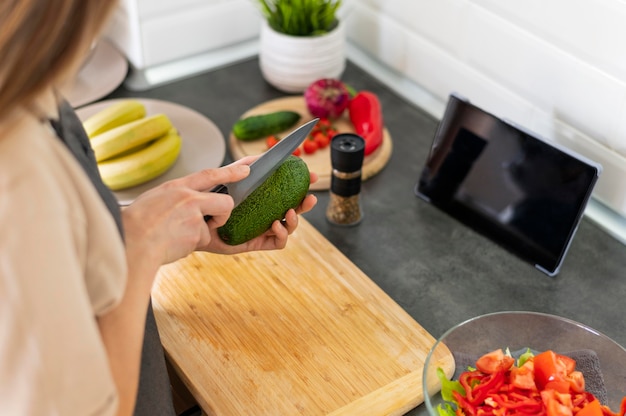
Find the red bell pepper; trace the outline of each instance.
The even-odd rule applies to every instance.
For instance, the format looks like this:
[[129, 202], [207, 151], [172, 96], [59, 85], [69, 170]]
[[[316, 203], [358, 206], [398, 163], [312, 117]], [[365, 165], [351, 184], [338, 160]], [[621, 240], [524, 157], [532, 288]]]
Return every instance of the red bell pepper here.
[[356, 133], [365, 140], [365, 147], [364, 154], [366, 156], [372, 153], [382, 144], [383, 138], [383, 119], [381, 105], [377, 95], [369, 91], [360, 91], [352, 97], [349, 103], [348, 108], [350, 118]]

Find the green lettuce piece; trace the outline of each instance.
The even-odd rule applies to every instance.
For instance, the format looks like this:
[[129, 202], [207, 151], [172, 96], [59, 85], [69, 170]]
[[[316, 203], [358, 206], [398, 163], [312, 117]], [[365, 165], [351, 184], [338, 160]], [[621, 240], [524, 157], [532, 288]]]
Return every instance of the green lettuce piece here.
[[465, 391], [460, 382], [458, 381], [448, 380], [442, 368], [438, 367], [437, 370], [437, 375], [441, 383], [441, 395], [444, 400], [450, 402], [455, 402], [452, 392], [456, 391], [465, 397]]
[[519, 356], [518, 360], [517, 361], [517, 367], [522, 367], [526, 361], [532, 357], [534, 356], [534, 355], [530, 349], [531, 348], [527, 348], [527, 350]]
[[447, 403], [443, 404], [439, 404], [437, 407], [437, 411], [439, 415], [440, 416], [456, 416], [456, 412], [450, 404], [451, 403]]

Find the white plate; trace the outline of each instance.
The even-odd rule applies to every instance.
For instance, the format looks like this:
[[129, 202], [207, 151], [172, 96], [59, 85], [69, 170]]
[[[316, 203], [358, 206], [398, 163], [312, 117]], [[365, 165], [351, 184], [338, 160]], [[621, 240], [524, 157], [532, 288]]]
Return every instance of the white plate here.
[[[152, 99], [134, 98], [144, 104], [148, 115], [163, 113], [169, 117], [174, 127], [178, 130], [183, 141], [181, 152], [175, 164], [163, 175], [143, 184], [126, 189], [113, 192], [121, 205], [126, 205], [132, 202], [138, 195], [155, 186], [168, 180], [175, 179], [206, 168], [216, 168], [221, 166], [225, 157], [226, 146], [224, 137], [217, 126], [210, 120], [203, 115], [187, 107], [170, 102]], [[79, 118], [83, 120], [110, 105], [124, 99], [114, 99], [99, 102], [81, 108], [76, 111]]]
[[118, 87], [124, 80], [127, 74], [128, 68], [128, 63], [123, 55], [109, 42], [103, 39], [98, 42], [76, 77], [73, 81], [61, 89], [61, 93], [74, 108], [90, 103], [106, 96]]

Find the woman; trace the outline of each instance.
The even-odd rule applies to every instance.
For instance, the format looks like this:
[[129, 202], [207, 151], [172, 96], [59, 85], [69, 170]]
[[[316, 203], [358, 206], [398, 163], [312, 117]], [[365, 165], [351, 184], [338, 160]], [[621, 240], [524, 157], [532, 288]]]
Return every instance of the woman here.
[[[150, 289], [159, 266], [183, 257], [197, 249], [221, 253], [283, 248], [297, 225], [297, 214], [312, 209], [316, 199], [310, 194], [297, 210], [289, 210], [283, 223], [276, 221], [269, 232], [243, 245], [231, 247], [220, 242], [215, 230], [227, 220], [234, 205], [231, 196], [204, 191], [218, 184], [240, 180], [249, 174], [248, 160], [217, 169], [210, 169], [160, 185], [140, 196], [121, 213], [114, 198], [100, 180], [89, 143], [71, 107], [55, 94], [55, 88], [73, 77], [116, 2], [99, 0], [3, 0], [0, 4], [0, 414], [23, 415], [128, 415], [133, 414], [172, 414], [169, 386], [150, 305]], [[205, 224], [204, 215], [213, 217]]]

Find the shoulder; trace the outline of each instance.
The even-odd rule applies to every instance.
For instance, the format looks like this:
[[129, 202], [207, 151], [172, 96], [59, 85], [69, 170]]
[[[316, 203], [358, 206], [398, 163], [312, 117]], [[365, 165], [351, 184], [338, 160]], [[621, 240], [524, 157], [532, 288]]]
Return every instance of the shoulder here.
[[[63, 414], [113, 414], [117, 398], [106, 355], [93, 316], [121, 296], [125, 276], [122, 266], [110, 269], [108, 275], [100, 275], [88, 239], [93, 227], [87, 222], [89, 207], [82, 202], [78, 185], [82, 173], [58, 139], [35, 122], [22, 124], [0, 135], [0, 265], [0, 327], [6, 329], [7, 348], [0, 351], [0, 390], [4, 399], [0, 404], [0, 414], [45, 414], [61, 409]], [[102, 253], [100, 263], [121, 263], [123, 254]], [[69, 385], [81, 394], [66, 395]], [[115, 228], [111, 235], [116, 236]]]
[[16, 254], [29, 253], [25, 258], [11, 260], [21, 262], [28, 261], [28, 257], [42, 257], [41, 266], [49, 260], [47, 277], [57, 276], [69, 284], [70, 279], [85, 289], [94, 312], [99, 315], [118, 302], [122, 295], [126, 276], [123, 244], [115, 222], [85, 172], [66, 147], [47, 126], [27, 124], [0, 139], [0, 195], [4, 196], [0, 202], [0, 234], [9, 236]]

